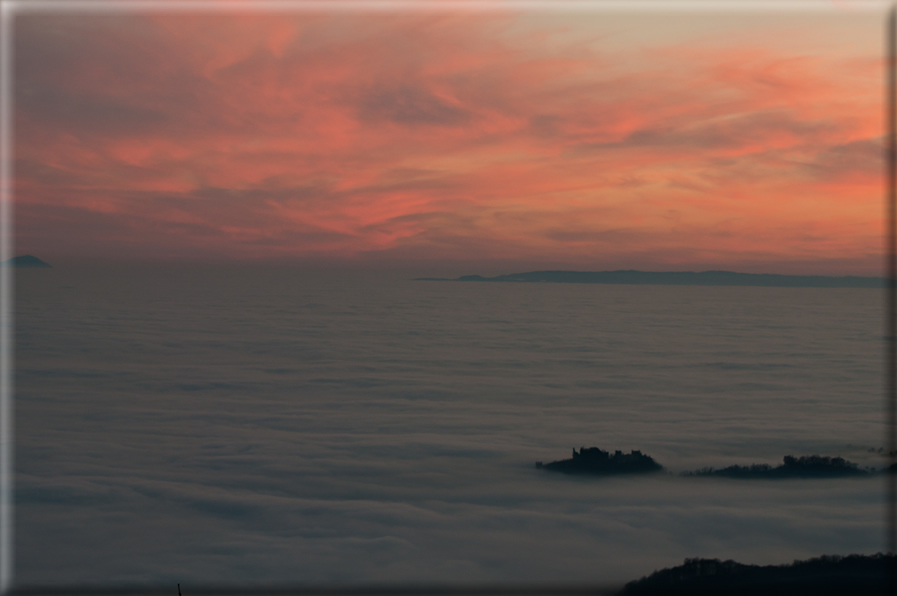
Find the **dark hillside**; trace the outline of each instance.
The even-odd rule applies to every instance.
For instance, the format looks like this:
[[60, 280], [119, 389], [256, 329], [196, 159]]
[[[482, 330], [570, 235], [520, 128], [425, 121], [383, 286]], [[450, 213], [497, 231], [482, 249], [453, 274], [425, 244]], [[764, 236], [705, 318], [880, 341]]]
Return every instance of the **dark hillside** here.
[[625, 595], [653, 594], [692, 595], [730, 594], [745, 595], [773, 594], [778, 595], [822, 595], [885, 594], [888, 565], [896, 562], [894, 555], [878, 554], [874, 555], [824, 556], [787, 565], [769, 566], [746, 565], [729, 560], [707, 559], [686, 559], [683, 565], [658, 571], [626, 585], [621, 593]]

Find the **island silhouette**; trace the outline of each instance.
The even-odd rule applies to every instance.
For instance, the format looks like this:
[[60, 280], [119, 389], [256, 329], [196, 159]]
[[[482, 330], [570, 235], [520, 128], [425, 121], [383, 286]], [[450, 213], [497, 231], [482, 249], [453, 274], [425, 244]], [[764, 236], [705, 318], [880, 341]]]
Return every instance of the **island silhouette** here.
[[884, 278], [877, 277], [802, 275], [762, 274], [741, 273], [728, 271], [680, 272], [647, 272], [635, 270], [626, 270], [591, 272], [556, 270], [558, 271], [537, 271], [486, 277], [478, 275], [467, 275], [452, 279], [446, 278], [416, 278], [417, 281], [503, 282], [526, 283], [627, 284], [632, 285], [674, 285], [729, 286], [795, 287], [834, 288], [885, 288]]
[[571, 459], [556, 461], [544, 465], [540, 462], [536, 462], [537, 468], [571, 474], [613, 475], [654, 472], [664, 469], [654, 459], [636, 450], [631, 451], [628, 455], [618, 450], [612, 454], [595, 447], [587, 448], [581, 447], [579, 453], [573, 447]]
[[22, 256], [17, 256], [0, 263], [0, 265], [17, 268], [51, 268], [51, 265], [32, 255], [20, 255]]
[[790, 564], [761, 566], [743, 564], [730, 560], [687, 558], [682, 565], [658, 571], [625, 585], [620, 594], [625, 596], [651, 594], [687, 595], [691, 596], [728, 594], [747, 595], [769, 594], [782, 595], [889, 594], [888, 570], [897, 564], [897, 556], [879, 553], [874, 555], [823, 556]]

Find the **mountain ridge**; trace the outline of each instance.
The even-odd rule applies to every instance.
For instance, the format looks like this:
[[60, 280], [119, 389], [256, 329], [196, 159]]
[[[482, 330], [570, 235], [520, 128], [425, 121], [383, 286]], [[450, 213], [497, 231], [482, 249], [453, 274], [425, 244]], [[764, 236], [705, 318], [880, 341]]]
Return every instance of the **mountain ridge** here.
[[545, 270], [486, 277], [478, 275], [466, 275], [456, 278], [416, 278], [415, 281], [441, 281], [527, 283], [569, 283], [623, 285], [670, 285], [792, 287], [843, 288], [882, 288], [886, 286], [886, 279], [879, 277], [765, 274], [743, 273], [728, 271], [714, 270], [699, 272], [688, 271], [668, 272], [648, 272], [636, 270], [594, 271]]

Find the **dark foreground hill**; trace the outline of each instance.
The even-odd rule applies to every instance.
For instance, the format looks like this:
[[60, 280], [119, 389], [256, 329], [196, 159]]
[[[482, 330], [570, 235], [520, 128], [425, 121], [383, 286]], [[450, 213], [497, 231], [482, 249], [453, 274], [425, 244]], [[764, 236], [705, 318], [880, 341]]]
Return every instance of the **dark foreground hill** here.
[[625, 454], [618, 450], [613, 454], [595, 447], [588, 448], [582, 447], [578, 453], [574, 447], [572, 454], [572, 458], [553, 462], [544, 465], [540, 462], [536, 462], [536, 467], [549, 470], [572, 474], [613, 475], [652, 472], [662, 470], [662, 466], [649, 457], [634, 449], [630, 454]]
[[750, 479], [818, 478], [828, 478], [854, 476], [863, 476], [873, 473], [859, 468], [857, 464], [847, 461], [840, 457], [829, 457], [814, 455], [796, 458], [792, 456], [785, 456], [783, 464], [775, 467], [765, 464], [754, 464], [747, 466], [736, 465], [721, 469], [707, 468], [691, 472], [684, 472], [682, 476], [709, 476]]
[[51, 268], [51, 265], [32, 255], [22, 255], [7, 260], [1, 263], [4, 266], [19, 268]]
[[851, 288], [884, 288], [884, 279], [876, 277], [845, 276], [841, 277], [805, 275], [754, 274], [725, 271], [683, 272], [648, 272], [633, 270], [620, 270], [618, 271], [586, 272], [574, 271], [538, 271], [487, 277], [476, 275], [466, 275], [453, 280], [434, 278], [417, 278], [421, 280], [435, 281], [547, 283], [614, 284], [647, 285], [749, 286], [784, 287]]
[[683, 565], [655, 572], [648, 576], [627, 584], [621, 593], [625, 595], [662, 594], [698, 596], [723, 595], [829, 595], [882, 594], [889, 593], [887, 588], [888, 566], [897, 563], [894, 555], [879, 554], [874, 555], [824, 556], [787, 565], [769, 566], [745, 565], [731, 560], [723, 561], [716, 559], [686, 559]]

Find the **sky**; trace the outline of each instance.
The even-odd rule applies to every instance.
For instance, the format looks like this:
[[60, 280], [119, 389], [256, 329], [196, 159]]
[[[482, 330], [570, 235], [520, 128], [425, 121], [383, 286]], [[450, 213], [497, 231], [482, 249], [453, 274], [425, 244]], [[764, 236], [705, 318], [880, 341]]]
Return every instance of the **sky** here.
[[836, 3], [828, 13], [783, 13], [474, 11], [225, 13], [21, 13], [15, 20], [15, 254], [32, 254], [49, 261], [277, 262], [418, 267], [420, 271], [496, 274], [539, 268], [677, 270], [719, 269], [792, 274], [879, 275], [883, 266], [882, 97], [883, 16]]

